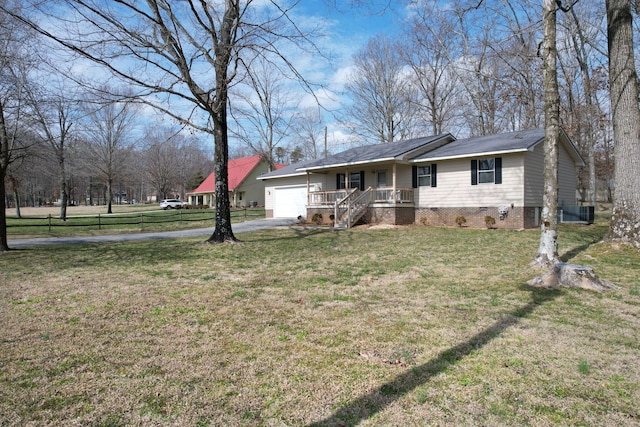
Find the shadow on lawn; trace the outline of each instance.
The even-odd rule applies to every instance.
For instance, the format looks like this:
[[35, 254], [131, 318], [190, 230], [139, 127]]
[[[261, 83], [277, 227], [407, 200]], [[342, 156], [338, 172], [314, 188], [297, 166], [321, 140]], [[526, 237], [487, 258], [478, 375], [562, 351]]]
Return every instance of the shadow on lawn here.
[[508, 328], [519, 323], [520, 318], [528, 316], [539, 306], [556, 298], [561, 292], [557, 290], [529, 289], [532, 295], [532, 300], [524, 306], [501, 318], [490, 327], [480, 332], [466, 341], [444, 351], [427, 363], [413, 368], [375, 389], [369, 393], [358, 398], [349, 404], [341, 408], [331, 416], [320, 421], [309, 424], [309, 427], [332, 426], [354, 426], [380, 412], [407, 393], [428, 382], [431, 378], [447, 369], [451, 365], [455, 364], [474, 351], [482, 348]]
[[274, 237], [272, 233], [266, 232], [266, 235], [259, 235], [259, 237], [252, 237], [246, 240], [252, 242], [272, 242], [276, 240], [295, 240], [304, 239], [323, 234], [337, 236], [338, 230], [326, 228], [308, 227], [288, 227], [288, 229], [293, 231], [293, 234], [286, 236], [277, 233], [277, 237]]

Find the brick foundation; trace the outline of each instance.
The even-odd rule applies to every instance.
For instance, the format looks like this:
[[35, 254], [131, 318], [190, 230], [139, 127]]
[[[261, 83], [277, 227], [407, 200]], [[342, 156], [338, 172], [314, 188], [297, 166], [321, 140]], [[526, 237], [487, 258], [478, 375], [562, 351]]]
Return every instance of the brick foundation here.
[[503, 229], [515, 229], [532, 228], [536, 227], [535, 222], [535, 208], [530, 208], [518, 207], [510, 208], [506, 216], [501, 220], [497, 207], [475, 208], [422, 208], [416, 209], [415, 216], [415, 223], [430, 226], [441, 226], [452, 227], [457, 226], [456, 219], [459, 216], [464, 216], [466, 220], [465, 227], [478, 228], [487, 228], [485, 221], [485, 217], [490, 216], [495, 219], [494, 228]]
[[404, 225], [415, 223], [415, 208], [412, 206], [398, 206], [392, 207], [376, 206], [374, 205], [369, 207], [368, 211], [363, 218], [364, 222], [372, 224], [381, 224]]
[[321, 216], [320, 225], [331, 225], [332, 223], [331, 217], [334, 213], [334, 208], [331, 206], [323, 207], [317, 206], [319, 207], [307, 207], [306, 222], [311, 223], [315, 223], [314, 216], [317, 214]]
[[[490, 216], [495, 219], [494, 229], [513, 229], [534, 228], [538, 226], [535, 222], [535, 207], [518, 207], [510, 208], [506, 216], [501, 220], [497, 207], [475, 208], [415, 208], [411, 206], [380, 206], [372, 205], [360, 221], [361, 223], [376, 224], [387, 224], [400, 225], [415, 224], [440, 227], [457, 227], [455, 220], [458, 216], [464, 216], [466, 220], [465, 227], [476, 228], [487, 228], [485, 217]], [[321, 225], [332, 225], [331, 217], [334, 213], [334, 208], [330, 206], [307, 207], [306, 221], [310, 223], [314, 222], [314, 215], [321, 215]]]
[[[415, 221], [415, 210], [413, 206], [386, 206], [384, 207], [372, 205], [360, 220], [359, 223], [378, 224], [385, 224], [402, 225], [413, 224]], [[315, 222], [313, 217], [317, 214], [321, 215], [321, 224], [328, 225], [332, 224], [331, 216], [334, 215], [334, 206], [318, 206], [316, 207], [307, 207], [307, 212], [306, 221], [310, 223]]]

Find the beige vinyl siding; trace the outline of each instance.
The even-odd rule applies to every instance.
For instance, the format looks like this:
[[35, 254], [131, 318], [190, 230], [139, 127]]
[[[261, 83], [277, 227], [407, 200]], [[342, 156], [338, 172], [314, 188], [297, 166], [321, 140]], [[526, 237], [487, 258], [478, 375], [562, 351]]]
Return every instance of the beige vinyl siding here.
[[[386, 186], [390, 188], [393, 184], [393, 164], [389, 163], [381, 163], [372, 165], [354, 165], [340, 169], [331, 170], [326, 176], [328, 187], [322, 187], [326, 190], [335, 190], [337, 182], [337, 174], [356, 173], [364, 172], [364, 189], [370, 187], [377, 188], [377, 173], [382, 171], [386, 172]], [[396, 186], [410, 188], [412, 184], [412, 173], [411, 166], [398, 164], [396, 167]]]
[[576, 192], [577, 184], [577, 173], [575, 164], [566, 150], [561, 144], [559, 152], [559, 166], [558, 177], [559, 181], [558, 200], [558, 206], [564, 206], [562, 205], [571, 206], [577, 204]]
[[543, 143], [540, 143], [535, 146], [534, 151], [525, 153], [524, 158], [525, 171], [524, 190], [525, 207], [541, 207], [543, 202], [544, 180], [544, 158]]
[[[524, 188], [525, 196], [525, 206], [530, 207], [541, 207], [543, 202], [544, 182], [544, 161], [543, 142], [535, 147], [533, 151], [525, 153], [525, 184]], [[559, 145], [559, 163], [558, 178], [559, 182], [558, 197], [558, 205], [576, 205], [576, 179], [577, 173], [575, 164], [565, 147], [563, 143]]]
[[[397, 165], [396, 174], [397, 174], [396, 183], [396, 187], [400, 187], [411, 188], [412, 186], [412, 166], [404, 165]], [[389, 179], [388, 186], [392, 186], [392, 183]]]
[[[456, 159], [437, 162], [437, 187], [418, 187], [415, 193], [417, 206], [422, 208], [441, 207], [493, 207], [501, 205], [523, 206], [523, 186], [524, 180], [523, 155], [518, 153], [499, 156], [502, 157], [502, 184], [487, 183], [475, 185], [471, 185], [471, 158]], [[476, 159], [488, 158], [493, 156], [487, 157], [477, 157]]]
[[[262, 207], [265, 203], [265, 182], [257, 179], [257, 177], [267, 172], [268, 172], [268, 165], [266, 161], [261, 161], [247, 176], [239, 185], [235, 192], [238, 206], [248, 206], [251, 201], [255, 201]], [[244, 192], [242, 201], [239, 200], [239, 193]]]

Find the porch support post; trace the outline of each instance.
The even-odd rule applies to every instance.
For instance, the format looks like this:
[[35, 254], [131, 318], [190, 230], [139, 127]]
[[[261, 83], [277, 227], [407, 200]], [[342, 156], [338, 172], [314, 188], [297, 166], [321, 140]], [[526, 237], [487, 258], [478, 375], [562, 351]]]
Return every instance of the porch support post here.
[[396, 190], [397, 182], [397, 164], [393, 162], [392, 191], [392, 199], [395, 203], [397, 200]]
[[311, 204], [310, 185], [310, 175], [308, 170], [306, 173], [306, 183], [307, 201], [307, 205], [309, 205]]

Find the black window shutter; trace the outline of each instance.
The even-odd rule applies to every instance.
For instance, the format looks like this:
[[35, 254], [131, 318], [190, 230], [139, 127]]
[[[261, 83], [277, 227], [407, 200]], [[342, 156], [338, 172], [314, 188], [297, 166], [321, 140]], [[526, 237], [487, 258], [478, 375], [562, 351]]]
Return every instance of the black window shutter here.
[[412, 188], [417, 188], [418, 186], [418, 185], [417, 166], [413, 165], [415, 166], [412, 166]]
[[342, 189], [341, 186], [341, 177], [345, 175], [340, 173], [339, 173], [337, 174], [336, 175], [336, 188], [337, 190]]
[[471, 185], [477, 185], [478, 183], [478, 164], [477, 160], [471, 160]]
[[437, 187], [437, 166], [436, 164], [432, 164], [431, 167], [431, 187]]
[[496, 157], [494, 162], [495, 170], [495, 184], [501, 184], [502, 182], [502, 158], [498, 157]]
[[365, 173], [364, 171], [360, 171], [360, 191], [364, 191], [365, 189]]

